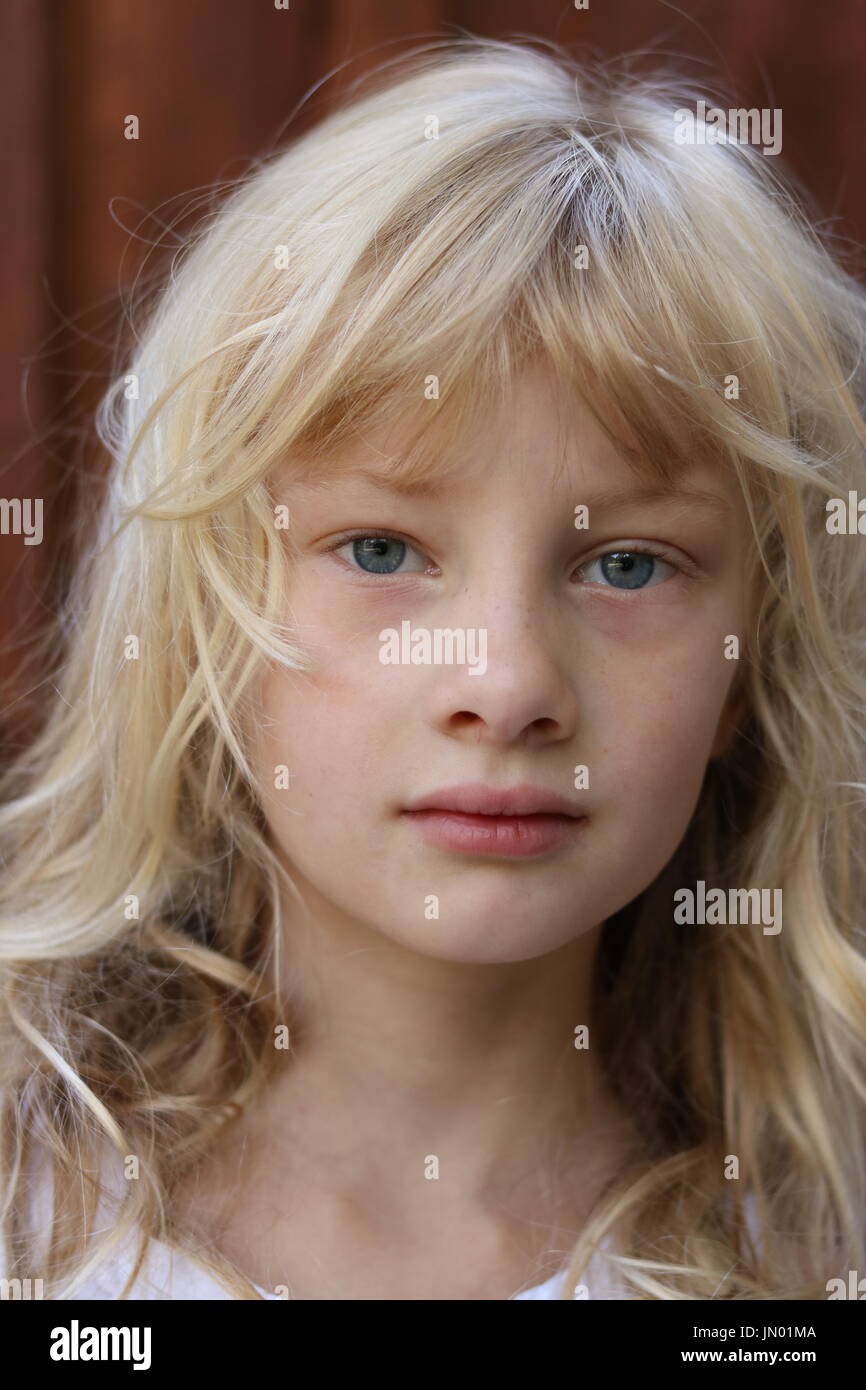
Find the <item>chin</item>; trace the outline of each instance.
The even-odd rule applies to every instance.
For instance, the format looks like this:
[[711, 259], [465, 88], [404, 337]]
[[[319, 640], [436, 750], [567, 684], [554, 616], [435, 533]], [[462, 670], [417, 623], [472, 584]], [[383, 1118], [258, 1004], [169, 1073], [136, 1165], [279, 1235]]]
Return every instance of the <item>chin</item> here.
[[[466, 964], [498, 964], [511, 963], [538, 958], [560, 947], [564, 942], [551, 932], [549, 940], [528, 925], [525, 917], [510, 931], [500, 915], [491, 917], [486, 925], [476, 916], [459, 921], [453, 918], [446, 923], [441, 920], [424, 924], [425, 930], [421, 933], [416, 922], [401, 931], [391, 930], [385, 934], [397, 944], [422, 956], [448, 962]], [[572, 924], [568, 939], [577, 934]]]

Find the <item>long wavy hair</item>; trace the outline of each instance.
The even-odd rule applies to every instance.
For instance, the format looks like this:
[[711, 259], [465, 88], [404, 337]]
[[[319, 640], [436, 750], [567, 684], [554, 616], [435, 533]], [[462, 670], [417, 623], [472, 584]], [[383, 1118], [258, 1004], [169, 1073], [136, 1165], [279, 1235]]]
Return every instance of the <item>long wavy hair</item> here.
[[[273, 662], [300, 673], [311, 666], [287, 621], [294, 555], [271, 478], [276, 465], [310, 478], [366, 424], [397, 422], [409, 436], [394, 475], [441, 476], [450, 442], [508, 396], [517, 373], [543, 357], [639, 472], [670, 483], [698, 459], [716, 460], [736, 476], [750, 517], [752, 614], [736, 671], [742, 715], [731, 747], [708, 766], [697, 809], [679, 849], [651, 887], [604, 924], [593, 983], [593, 1038], [610, 1085], [633, 1119], [645, 1149], [610, 1180], [573, 1252], [562, 1297], [570, 1298], [589, 1257], [610, 1234], [614, 1270], [633, 1299], [824, 1299], [828, 1279], [866, 1268], [866, 984], [863, 924], [866, 577], [862, 536], [829, 532], [827, 499], [865, 493], [866, 299], [848, 246], [826, 229], [779, 160], [741, 139], [680, 143], [674, 114], [714, 95], [661, 63], [581, 61], [544, 39], [485, 40], [467, 34], [420, 43], [351, 86], [339, 107], [225, 187], [185, 241], [157, 295], [141, 301], [136, 341], [100, 406], [96, 426], [110, 466], [96, 525], [45, 649], [47, 710], [39, 735], [3, 774], [0, 820], [2, 1223], [10, 1274], [44, 1273], [51, 1297], [68, 1298], [131, 1235], [138, 1255], [119, 1296], [127, 1298], [152, 1238], [188, 1252], [241, 1299], [260, 1295], [225, 1257], [196, 1245], [174, 1200], [180, 1180], [266, 1085], [278, 1061], [275, 1030], [292, 1025], [292, 1002], [277, 989], [291, 963], [291, 878], [271, 846], [247, 752], [259, 677]], [[702, 878], [713, 886], [782, 888], [785, 926], [779, 934], [673, 921], [673, 888]], [[50, 1213], [40, 1226], [30, 1199], [36, 1169], [52, 1184]], [[108, 1197], [115, 1203], [109, 1227], [88, 1235]]]

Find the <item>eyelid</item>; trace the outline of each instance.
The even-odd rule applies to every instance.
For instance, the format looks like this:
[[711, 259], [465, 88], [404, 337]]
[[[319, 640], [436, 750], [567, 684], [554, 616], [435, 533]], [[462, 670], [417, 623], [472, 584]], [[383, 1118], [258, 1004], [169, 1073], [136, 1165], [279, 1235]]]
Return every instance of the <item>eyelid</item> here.
[[[387, 538], [414, 545], [406, 536], [395, 531], [390, 530], [386, 527], [369, 527], [365, 528], [354, 528], [338, 534], [337, 538], [332, 538], [325, 547], [326, 550], [336, 549], [354, 539], [365, 538]], [[415, 545], [416, 549], [421, 548]]]
[[[353, 528], [340, 533], [329, 541], [324, 549], [329, 550], [335, 549], [354, 539], [369, 537], [378, 537], [398, 540], [426, 554], [420, 546], [406, 535], [385, 527], [368, 527], [366, 528]], [[605, 542], [597, 553], [602, 554], [620, 550], [646, 550], [671, 560], [674, 564], [683, 552], [675, 551], [663, 543], [632, 539], [627, 539], [622, 541]], [[585, 562], [597, 557], [590, 555]]]
[[605, 555], [619, 552], [634, 553], [648, 553], [669, 563], [678, 571], [685, 574], [694, 575], [698, 573], [698, 568], [692, 560], [682, 552], [671, 548], [662, 543], [643, 540], [624, 540], [626, 541], [605, 542], [581, 561], [578, 568], [581, 569]]

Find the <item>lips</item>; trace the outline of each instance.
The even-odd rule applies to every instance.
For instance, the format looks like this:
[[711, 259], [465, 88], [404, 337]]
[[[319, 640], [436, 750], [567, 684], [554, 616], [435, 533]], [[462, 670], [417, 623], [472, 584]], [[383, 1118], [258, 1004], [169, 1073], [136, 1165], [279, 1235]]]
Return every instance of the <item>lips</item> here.
[[525, 784], [509, 788], [499, 789], [482, 784], [465, 784], [439, 790], [420, 797], [405, 809], [409, 811], [435, 810], [454, 811], [477, 815], [522, 817], [541, 814], [565, 816], [576, 819], [583, 817], [586, 813], [561, 795]]
[[561, 795], [527, 785], [505, 788], [497, 788], [479, 784], [469, 784], [440, 790], [420, 797], [403, 812], [429, 846], [472, 856], [508, 858], [532, 858], [566, 848], [574, 843], [577, 830], [588, 822], [586, 815]]

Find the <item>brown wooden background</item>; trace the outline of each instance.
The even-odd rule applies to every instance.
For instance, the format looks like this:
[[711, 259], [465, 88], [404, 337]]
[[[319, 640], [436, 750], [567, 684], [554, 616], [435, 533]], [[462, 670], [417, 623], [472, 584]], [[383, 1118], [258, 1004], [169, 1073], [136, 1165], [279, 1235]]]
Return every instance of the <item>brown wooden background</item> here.
[[[46, 533], [42, 546], [24, 546], [20, 538], [0, 535], [0, 728], [7, 750], [29, 737], [45, 704], [34, 638], [44, 631], [85, 533], [73, 534], [74, 501], [88, 487], [97, 495], [101, 461], [92, 440], [92, 411], [110, 376], [122, 297], [147, 259], [147, 273], [157, 273], [168, 252], [151, 248], [166, 223], [175, 223], [192, 191], [240, 173], [248, 160], [306, 127], [366, 68], [420, 40], [463, 30], [495, 37], [537, 35], [605, 55], [648, 45], [727, 85], [737, 104], [783, 108], [783, 158], [799, 176], [836, 233], [859, 245], [866, 240], [866, 5], [860, 0], [590, 0], [589, 10], [576, 10], [571, 0], [291, 0], [287, 11], [266, 0], [4, 0], [0, 6], [0, 124], [6, 214], [3, 223], [0, 403], [0, 497], [43, 497]], [[122, 119], [132, 112], [140, 119], [140, 139], [125, 140]], [[296, 119], [292, 112], [311, 87], [328, 77]]]

